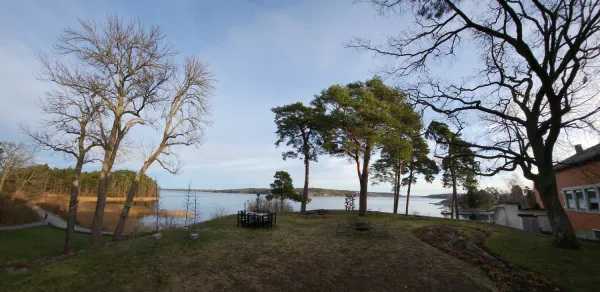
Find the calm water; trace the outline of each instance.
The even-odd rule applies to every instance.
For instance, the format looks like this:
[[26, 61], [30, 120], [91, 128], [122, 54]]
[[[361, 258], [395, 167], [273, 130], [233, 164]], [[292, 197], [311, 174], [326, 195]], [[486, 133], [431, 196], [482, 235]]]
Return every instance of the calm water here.
[[[252, 201], [256, 200], [256, 195], [250, 194], [232, 194], [200, 192], [193, 193], [197, 198], [199, 217], [200, 221], [208, 220], [215, 211], [221, 209], [227, 214], [236, 214], [238, 210], [243, 210], [248, 201]], [[440, 206], [431, 204], [441, 201], [441, 199], [433, 199], [414, 196], [410, 198], [409, 209], [409, 214], [437, 217], [450, 217], [441, 215]], [[184, 210], [185, 191], [161, 191], [160, 209], [177, 210]], [[307, 206], [307, 210], [316, 209], [345, 209], [344, 203], [346, 197], [311, 197], [312, 201]], [[384, 212], [393, 212], [393, 197], [369, 197], [367, 202], [368, 210]], [[406, 201], [406, 197], [401, 197], [399, 205], [399, 213], [404, 214]], [[290, 202], [294, 208], [295, 212], [300, 210], [300, 202]], [[358, 196], [355, 200], [356, 209], [358, 209]]]

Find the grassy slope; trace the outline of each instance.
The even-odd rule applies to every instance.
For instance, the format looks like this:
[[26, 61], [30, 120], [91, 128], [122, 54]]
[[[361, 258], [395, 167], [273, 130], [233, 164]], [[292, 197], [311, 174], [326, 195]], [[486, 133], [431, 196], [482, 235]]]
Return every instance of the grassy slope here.
[[[479, 270], [419, 241], [409, 230], [433, 224], [457, 224], [483, 228], [493, 233], [488, 245], [510, 261], [547, 275], [564, 287], [574, 291], [591, 291], [600, 284], [600, 278], [592, 274], [600, 269], [600, 244], [588, 242], [580, 252], [551, 249], [548, 237], [476, 222], [456, 222], [443, 219], [428, 219], [377, 214], [370, 215], [369, 219], [375, 222], [389, 221], [391, 238], [378, 238], [335, 236], [334, 231], [337, 220], [342, 220], [355, 215], [339, 212], [325, 218], [306, 219], [295, 214], [279, 214], [277, 228], [270, 230], [248, 230], [235, 228], [235, 218], [230, 217], [205, 223], [199, 241], [188, 241], [183, 231], [168, 232], [160, 241], [144, 238], [114, 244], [102, 249], [92, 250], [62, 261], [35, 268], [26, 273], [14, 274], [0, 272], [0, 281], [9, 291], [102, 291], [107, 290], [136, 291], [140, 290], [199, 291], [222, 290], [268, 291], [279, 290], [293, 291], [316, 290], [324, 291], [389, 290], [424, 291], [483, 291], [496, 289], [488, 278]], [[28, 248], [24, 245], [13, 245], [12, 250]], [[56, 246], [58, 252], [61, 245], [60, 241]], [[0, 247], [5, 246], [0, 237]]]
[[183, 231], [168, 232], [163, 239], [157, 241], [151, 238], [143, 238], [111, 245], [107, 248], [92, 250], [62, 261], [31, 269], [26, 273], [0, 275], [0, 281], [10, 291], [104, 291], [112, 289], [122, 291], [209, 291], [213, 290], [244, 291], [285, 291], [394, 290], [407, 286], [408, 291], [472, 291], [476, 290], [489, 291], [493, 285], [481, 272], [465, 263], [456, 260], [419, 241], [406, 230], [401, 221], [394, 221], [391, 238], [379, 238], [335, 236], [334, 227], [337, 219], [343, 219], [347, 215], [331, 216], [325, 219], [305, 219], [296, 214], [280, 214], [277, 228], [270, 230], [248, 230], [235, 228], [235, 220], [231, 217], [207, 223], [198, 241], [189, 241]]
[[[62, 251], [64, 242], [64, 231], [47, 226], [39, 226], [30, 228], [6, 231], [0, 231], [0, 263], [5, 262], [26, 262], [45, 257], [57, 255]], [[76, 247], [80, 249], [88, 246], [89, 240], [89, 235], [81, 234], [76, 233], [75, 237]]]
[[598, 291], [600, 284], [600, 242], [582, 241], [583, 245], [582, 250], [578, 251], [570, 250], [559, 250], [551, 246], [550, 241], [550, 237], [545, 235], [536, 235], [524, 232], [502, 232], [494, 235], [486, 241], [486, 245], [511, 262], [528, 269], [545, 275], [560, 286], [567, 288], [571, 291]]

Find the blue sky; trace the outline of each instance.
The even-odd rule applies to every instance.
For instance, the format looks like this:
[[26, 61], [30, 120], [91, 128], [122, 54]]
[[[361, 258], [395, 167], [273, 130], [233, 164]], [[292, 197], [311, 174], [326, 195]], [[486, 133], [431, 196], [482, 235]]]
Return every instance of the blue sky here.
[[[374, 58], [370, 54], [343, 47], [353, 37], [365, 37], [378, 42], [411, 24], [405, 19], [379, 17], [374, 9], [366, 4], [355, 4], [351, 1], [306, 1], [231, 0], [225, 1], [87, 1], [1, 1], [0, 7], [0, 140], [17, 141], [23, 139], [18, 126], [19, 121], [34, 124], [41, 114], [34, 104], [50, 86], [34, 78], [40, 69], [35, 53], [50, 53], [53, 44], [63, 28], [78, 26], [78, 18], [102, 22], [108, 14], [116, 13], [125, 20], [137, 19], [146, 26], [160, 25], [171, 43], [183, 55], [194, 54], [209, 63], [217, 81], [212, 101], [212, 126], [206, 130], [205, 141], [201, 147], [180, 148], [180, 152], [185, 164], [182, 174], [174, 176], [154, 165], [147, 174], [158, 179], [162, 187], [185, 187], [190, 181], [193, 187], [212, 189], [268, 186], [276, 170], [288, 170], [299, 188], [303, 182], [303, 166], [301, 161], [282, 161], [281, 156], [282, 149], [275, 149], [275, 128], [270, 108], [298, 101], [309, 102], [315, 94], [333, 84], [343, 84], [372, 77], [384, 60]], [[311, 186], [316, 187], [359, 190], [355, 166], [342, 159], [323, 157], [311, 169]], [[40, 153], [36, 162], [67, 168], [72, 162], [54, 153]], [[413, 189], [414, 194], [421, 195], [448, 191], [437, 181], [432, 184], [418, 183]], [[116, 168], [139, 169], [141, 159], [132, 153], [128, 159], [120, 161]], [[505, 186], [506, 176], [482, 180], [482, 186]], [[148, 139], [148, 132], [140, 129], [132, 132], [131, 141]], [[463, 64], [451, 64], [438, 70], [449, 73], [463, 69]], [[391, 188], [385, 184], [369, 188], [376, 191], [387, 191]], [[476, 56], [467, 47], [462, 54]], [[95, 169], [98, 165], [89, 165], [87, 169]]]

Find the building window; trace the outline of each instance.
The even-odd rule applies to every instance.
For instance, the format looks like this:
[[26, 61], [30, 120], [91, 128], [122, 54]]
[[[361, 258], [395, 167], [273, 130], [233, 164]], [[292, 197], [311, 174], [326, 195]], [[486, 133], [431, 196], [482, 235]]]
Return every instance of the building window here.
[[573, 191], [569, 190], [568, 191], [564, 191], [565, 196], [566, 200], [565, 199], [566, 205], [566, 207], [569, 209], [576, 209], [575, 199], [574, 198]]
[[593, 230], [595, 239], [596, 239], [600, 240], [600, 230], [595, 229]]
[[591, 189], [586, 189], [586, 191], [589, 201], [589, 210], [592, 211], [600, 211], [600, 201], [598, 195], [598, 193], [596, 189], [590, 188]]
[[580, 210], [587, 210], [587, 201], [585, 197], [582, 189], [578, 189], [574, 191], [577, 202], [577, 209]]
[[563, 188], [562, 191], [564, 198], [565, 208], [571, 211], [575, 210], [580, 211], [589, 212], [593, 212], [595, 213], [600, 212], [600, 184], [590, 184], [592, 185], [587, 185]]

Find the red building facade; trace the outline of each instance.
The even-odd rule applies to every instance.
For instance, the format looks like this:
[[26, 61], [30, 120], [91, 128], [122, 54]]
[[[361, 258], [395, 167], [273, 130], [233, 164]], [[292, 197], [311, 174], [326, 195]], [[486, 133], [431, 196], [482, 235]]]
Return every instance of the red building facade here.
[[[558, 192], [557, 194], [578, 237], [589, 239], [600, 240], [600, 144], [583, 150], [580, 145], [576, 146], [576, 154], [560, 162], [555, 165], [556, 177]], [[536, 193], [536, 199], [539, 205], [543, 208], [543, 204], [537, 192]]]

